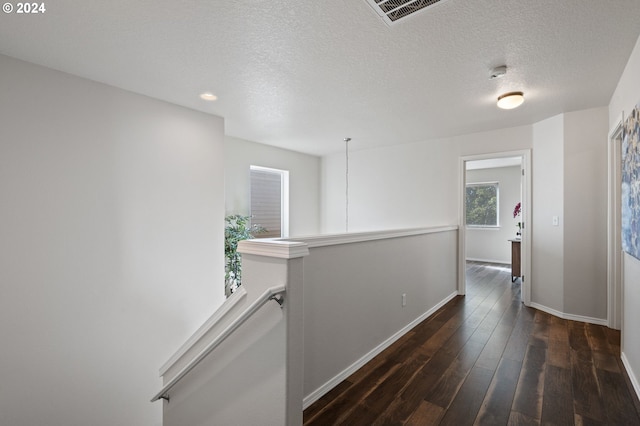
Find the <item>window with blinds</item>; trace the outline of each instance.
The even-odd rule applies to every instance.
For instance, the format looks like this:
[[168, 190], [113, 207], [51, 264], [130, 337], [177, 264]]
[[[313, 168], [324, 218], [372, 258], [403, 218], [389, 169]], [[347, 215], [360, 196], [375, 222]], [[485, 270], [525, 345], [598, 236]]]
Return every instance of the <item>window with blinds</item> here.
[[263, 227], [266, 231], [255, 236], [259, 238], [279, 238], [288, 236], [288, 171], [267, 168], [256, 166], [250, 166], [250, 173], [251, 197], [251, 224]]

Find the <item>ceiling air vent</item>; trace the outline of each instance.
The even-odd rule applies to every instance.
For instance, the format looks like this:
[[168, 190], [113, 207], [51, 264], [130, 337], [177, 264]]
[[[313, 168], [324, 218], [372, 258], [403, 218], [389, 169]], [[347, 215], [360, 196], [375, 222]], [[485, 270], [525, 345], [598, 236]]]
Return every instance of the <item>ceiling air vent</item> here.
[[409, 16], [430, 6], [432, 6], [444, 0], [366, 0], [383, 19], [389, 26], [396, 23], [403, 18]]

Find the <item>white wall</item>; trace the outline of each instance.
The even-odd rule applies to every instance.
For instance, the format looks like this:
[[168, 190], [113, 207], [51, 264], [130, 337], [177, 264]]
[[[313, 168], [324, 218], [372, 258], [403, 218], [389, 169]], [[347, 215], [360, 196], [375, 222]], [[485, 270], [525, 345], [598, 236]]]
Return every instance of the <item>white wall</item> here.
[[[349, 176], [349, 232], [457, 224], [457, 187], [458, 175], [456, 146], [445, 140], [426, 143], [409, 144], [359, 151], [350, 153]], [[322, 157], [322, 233], [345, 232], [345, 162], [344, 153]]]
[[[510, 151], [531, 148], [532, 139], [531, 126], [523, 126], [410, 144], [398, 145], [351, 152], [349, 168], [349, 203], [350, 209], [349, 232], [457, 224], [458, 220], [459, 175], [458, 164], [459, 156]], [[322, 157], [322, 216], [322, 233], [345, 232], [345, 158], [343, 153]]]
[[[532, 306], [567, 318], [591, 322], [602, 323], [606, 320], [606, 272], [607, 220], [606, 216], [607, 184], [607, 114], [605, 107], [562, 114], [533, 124], [533, 172], [532, 269]], [[554, 215], [558, 217], [558, 226], [553, 224]]]
[[[634, 382], [637, 392], [640, 393], [640, 335], [637, 331], [637, 326], [640, 322], [640, 300], [638, 296], [640, 288], [640, 260], [624, 254], [623, 296], [622, 352], [625, 359], [628, 372]], [[610, 131], [617, 125], [623, 113], [628, 114], [640, 101], [640, 59], [640, 38], [639, 38], [622, 75], [609, 105], [609, 125]]]
[[629, 254], [623, 253], [623, 269], [624, 285], [623, 302], [622, 335], [622, 356], [628, 373], [634, 385], [637, 394], [640, 396], [640, 336], [637, 330], [637, 325], [640, 318], [639, 310], [640, 306], [640, 261]]
[[451, 141], [455, 143], [458, 147], [459, 155], [466, 156], [480, 154], [496, 153], [530, 149], [532, 146], [532, 126], [518, 126], [520, 127], [505, 128], [492, 131], [462, 135], [451, 138]]
[[[382, 239], [314, 246], [317, 240], [302, 240], [310, 245], [310, 255], [304, 258], [304, 385], [305, 405], [310, 404], [399, 337], [419, 322], [440, 303], [456, 294], [457, 280], [457, 245], [458, 233], [456, 229], [446, 229], [437, 232], [403, 236], [395, 235]], [[406, 306], [402, 307], [402, 294], [406, 294]], [[334, 238], [340, 240], [341, 236], [326, 237], [329, 242]]]
[[499, 188], [499, 228], [480, 228], [468, 227], [466, 231], [466, 257], [470, 260], [478, 260], [511, 264], [511, 244], [508, 240], [515, 238], [518, 229], [517, 224], [523, 217], [513, 218], [513, 211], [517, 203], [521, 201], [521, 168], [517, 166], [485, 169], [467, 170], [466, 175], [466, 184], [473, 183], [498, 182]]
[[607, 179], [607, 140], [608, 128], [606, 107], [568, 113], [564, 115], [564, 253], [564, 304], [563, 311], [575, 315], [600, 319], [607, 319], [607, 196], [608, 192]]
[[290, 222], [289, 235], [294, 236], [319, 234], [320, 228], [320, 157], [305, 154], [226, 136], [225, 141], [225, 194], [226, 214], [250, 214], [250, 188], [249, 167], [253, 165], [285, 170], [289, 171], [290, 208], [289, 213]]
[[[563, 237], [564, 223], [563, 199], [564, 179], [563, 173], [564, 155], [563, 141], [564, 129], [564, 122], [562, 114], [533, 124], [532, 175], [533, 197], [531, 233], [532, 237], [532, 276], [531, 294], [533, 302], [560, 312], [563, 312], [563, 293], [564, 271], [563, 263], [564, 243]], [[558, 226], [554, 226], [552, 220], [555, 215], [559, 220]]]
[[[529, 228], [532, 240], [532, 270], [530, 279], [533, 305], [553, 313], [574, 319], [601, 322], [606, 319], [606, 280], [602, 280], [606, 261], [605, 251], [606, 213], [606, 108], [598, 108], [559, 115], [531, 125], [453, 137], [446, 139], [354, 152], [350, 153], [350, 231], [444, 225], [457, 223], [458, 196], [460, 189], [458, 181], [458, 157], [532, 149], [533, 207]], [[323, 184], [322, 199], [324, 232], [344, 232], [344, 158], [342, 153], [322, 158]], [[585, 210], [578, 219], [567, 230], [564, 209], [574, 205]], [[588, 268], [565, 281], [568, 273], [576, 267], [582, 258], [593, 261]], [[553, 216], [559, 216], [559, 226], [552, 226]]]
[[223, 190], [223, 120], [0, 55], [0, 195], [2, 199], [0, 234], [0, 338], [3, 346], [0, 361], [0, 424], [13, 426], [132, 425], [161, 425], [161, 403], [150, 404], [149, 399], [162, 386], [157, 369], [223, 300]]
[[637, 78], [640, 73], [640, 37], [638, 39], [622, 75], [609, 103], [609, 129], [612, 130], [616, 127], [623, 114], [628, 115], [640, 101], [640, 79]]

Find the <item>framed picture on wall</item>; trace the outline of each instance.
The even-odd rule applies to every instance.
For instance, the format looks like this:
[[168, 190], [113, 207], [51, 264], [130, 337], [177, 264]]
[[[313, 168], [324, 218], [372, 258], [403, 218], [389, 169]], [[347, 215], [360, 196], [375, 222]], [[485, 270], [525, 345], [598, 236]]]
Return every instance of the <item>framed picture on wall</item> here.
[[624, 251], [640, 260], [640, 102], [625, 121], [623, 129], [622, 152], [622, 181], [621, 190], [622, 212], [622, 247]]

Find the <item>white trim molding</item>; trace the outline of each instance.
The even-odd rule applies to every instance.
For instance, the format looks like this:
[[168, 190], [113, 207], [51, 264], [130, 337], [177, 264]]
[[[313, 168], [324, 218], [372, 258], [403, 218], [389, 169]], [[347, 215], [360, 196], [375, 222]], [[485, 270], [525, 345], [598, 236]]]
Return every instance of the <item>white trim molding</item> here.
[[471, 258], [467, 257], [466, 260], [467, 261], [483, 262], [490, 263], [505, 265], [505, 267], [506, 267], [510, 268], [511, 262], [510, 260], [503, 260], [489, 259]]
[[325, 235], [301, 237], [293, 238], [286, 241], [293, 241], [306, 243], [309, 248], [346, 244], [370, 241], [393, 238], [397, 238], [458, 230], [458, 226], [454, 225], [433, 227], [421, 228], [415, 228], [391, 230], [353, 233], [335, 234], [329, 234]]
[[640, 383], [627, 358], [625, 353], [623, 351], [621, 354], [621, 358], [623, 365], [632, 384], [638, 398], [640, 398]]
[[603, 319], [571, 314], [565, 313], [545, 306], [537, 303], [532, 302], [529, 307], [531, 307], [555, 316], [563, 319], [592, 324], [598, 325], [607, 326], [607, 319]]
[[301, 242], [288, 241], [277, 239], [252, 239], [248, 240], [239, 241], [237, 251], [242, 254], [249, 254], [276, 258], [289, 259], [303, 257], [309, 255], [308, 244]]
[[607, 281], [607, 325], [614, 329], [621, 329], [622, 321], [622, 266], [623, 256], [621, 246], [621, 197], [620, 193], [621, 183], [621, 146], [623, 114], [619, 121], [610, 132], [608, 144], [608, 234], [607, 261], [608, 266]]

